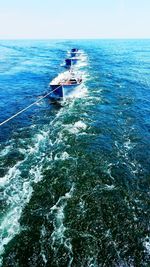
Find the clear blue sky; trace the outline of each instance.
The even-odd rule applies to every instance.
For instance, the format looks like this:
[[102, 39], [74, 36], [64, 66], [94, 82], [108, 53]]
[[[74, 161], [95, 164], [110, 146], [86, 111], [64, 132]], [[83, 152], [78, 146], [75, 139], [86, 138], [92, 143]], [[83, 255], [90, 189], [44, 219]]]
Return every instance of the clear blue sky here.
[[30, 38], [34, 39], [65, 38], [150, 38], [150, 0], [0, 0], [0, 39], [15, 39]]

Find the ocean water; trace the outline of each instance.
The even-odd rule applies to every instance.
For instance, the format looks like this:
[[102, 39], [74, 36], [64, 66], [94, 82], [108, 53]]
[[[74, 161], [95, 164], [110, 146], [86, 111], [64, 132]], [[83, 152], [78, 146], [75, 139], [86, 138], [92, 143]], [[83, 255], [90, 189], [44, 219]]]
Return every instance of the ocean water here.
[[83, 50], [85, 55], [84, 61], [76, 67], [83, 75], [84, 85], [82, 91], [71, 99], [66, 100], [60, 104], [53, 104], [46, 98], [26, 112], [4, 125], [0, 127], [0, 185], [1, 189], [0, 202], [0, 253], [1, 257], [0, 266], [7, 267], [57, 267], [135, 267], [150, 266], [150, 40], [80, 40], [32, 41], [0, 41], [0, 122], [37, 100], [49, 90], [49, 82], [58, 74], [65, 70], [61, 65], [66, 55], [66, 51], [76, 46]]

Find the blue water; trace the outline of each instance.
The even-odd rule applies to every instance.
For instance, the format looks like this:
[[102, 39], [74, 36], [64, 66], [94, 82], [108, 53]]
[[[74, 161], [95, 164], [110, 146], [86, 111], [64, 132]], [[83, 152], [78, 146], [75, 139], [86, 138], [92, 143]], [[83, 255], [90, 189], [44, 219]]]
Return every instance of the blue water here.
[[59, 105], [54, 104], [47, 98], [13, 120], [0, 127], [0, 183], [1, 187], [0, 206], [0, 252], [1, 258], [0, 265], [4, 267], [48, 266], [93, 267], [109, 266], [116, 267], [133, 267], [150, 266], [150, 118], [150, 40], [58, 40], [54, 41], [0, 41], [0, 122], [37, 100], [49, 91], [49, 82], [58, 74], [65, 70], [61, 65], [66, 56], [66, 51], [74, 47], [78, 47], [84, 51], [85, 57], [83, 64], [76, 65], [77, 70], [83, 74], [83, 91], [72, 98], [65, 101]]

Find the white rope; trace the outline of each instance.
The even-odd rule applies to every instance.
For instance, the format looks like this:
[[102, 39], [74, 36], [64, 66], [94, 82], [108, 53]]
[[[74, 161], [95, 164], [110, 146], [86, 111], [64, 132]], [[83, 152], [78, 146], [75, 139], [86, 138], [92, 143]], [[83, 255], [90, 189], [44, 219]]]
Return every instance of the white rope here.
[[31, 104], [25, 108], [21, 110], [12, 116], [0, 123], [0, 126], [4, 125], [6, 123], [19, 115], [27, 110], [31, 107], [39, 102], [43, 99], [45, 98], [56, 90], [60, 87], [61, 87], [61, 85], [59, 86], [52, 91], [48, 93], [42, 97], [38, 100]]

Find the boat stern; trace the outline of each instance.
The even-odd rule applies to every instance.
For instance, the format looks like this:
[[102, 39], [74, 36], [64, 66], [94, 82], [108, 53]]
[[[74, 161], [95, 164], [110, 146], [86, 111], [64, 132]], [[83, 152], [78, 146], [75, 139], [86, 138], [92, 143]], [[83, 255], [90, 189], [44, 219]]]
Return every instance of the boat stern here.
[[59, 85], [61, 86], [58, 85], [50, 84], [51, 91], [50, 98], [59, 98], [57, 99], [62, 98], [63, 98], [63, 86]]

